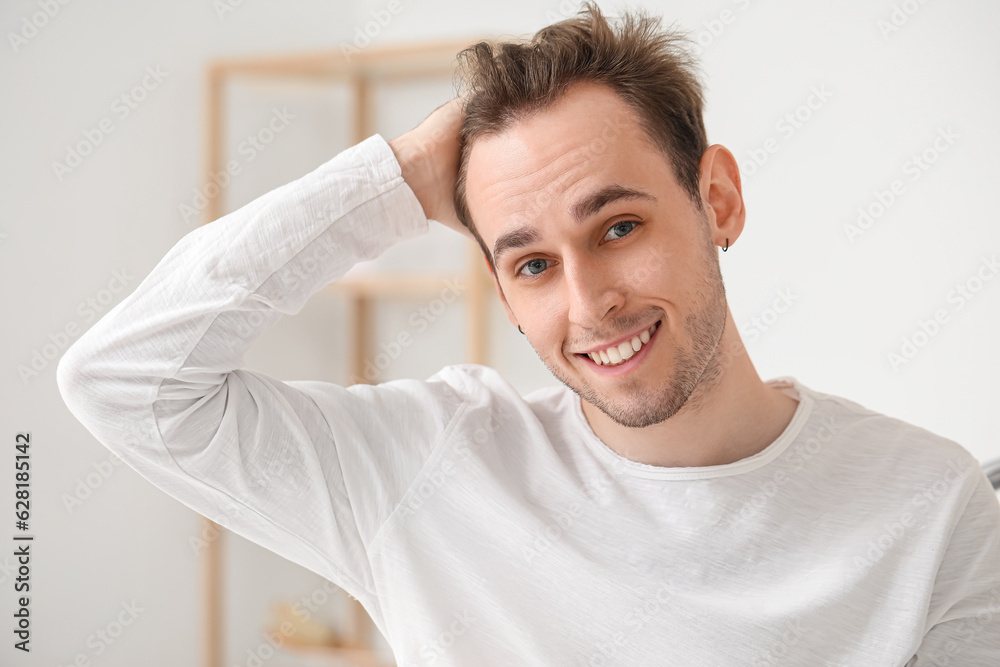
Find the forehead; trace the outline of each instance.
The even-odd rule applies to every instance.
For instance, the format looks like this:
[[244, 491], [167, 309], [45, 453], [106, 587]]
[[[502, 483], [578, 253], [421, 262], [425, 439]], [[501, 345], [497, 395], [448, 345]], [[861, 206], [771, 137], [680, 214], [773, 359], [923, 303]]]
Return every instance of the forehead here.
[[670, 166], [643, 130], [637, 113], [606, 86], [588, 82], [576, 84], [552, 106], [514, 125], [504, 132], [476, 140], [470, 149], [466, 177], [466, 196], [470, 212], [483, 239], [489, 246], [502, 233], [527, 225], [538, 228], [544, 236], [544, 221], [557, 216], [564, 220], [571, 217], [569, 210], [581, 197], [603, 187], [617, 185], [644, 190], [661, 189], [665, 182], [676, 183]]

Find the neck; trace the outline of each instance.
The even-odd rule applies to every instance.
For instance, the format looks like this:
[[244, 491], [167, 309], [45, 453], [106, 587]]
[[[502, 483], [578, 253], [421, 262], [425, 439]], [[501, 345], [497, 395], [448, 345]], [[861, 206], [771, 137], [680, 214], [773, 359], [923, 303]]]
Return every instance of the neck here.
[[701, 381], [682, 408], [667, 420], [645, 428], [632, 428], [619, 425], [586, 400], [582, 400], [582, 409], [593, 431], [610, 449], [630, 460], [659, 467], [689, 467], [723, 465], [749, 457], [766, 448], [785, 430], [799, 403], [778, 389], [768, 385], [761, 380], [748, 355], [729, 312], [721, 341]]

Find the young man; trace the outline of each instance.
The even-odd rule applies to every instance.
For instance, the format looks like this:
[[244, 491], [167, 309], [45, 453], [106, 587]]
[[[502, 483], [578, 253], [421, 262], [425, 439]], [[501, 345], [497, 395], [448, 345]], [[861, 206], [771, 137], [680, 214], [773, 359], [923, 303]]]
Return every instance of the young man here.
[[[470, 93], [439, 108], [413, 131], [388, 143], [376, 134], [297, 180], [182, 238], [137, 289], [69, 349], [58, 368], [59, 386], [70, 409], [100, 441], [161, 489], [217, 522], [339, 584], [364, 604], [402, 665], [1000, 665], [1000, 503], [974, 457], [958, 444], [785, 377], [762, 383], [746, 353], [727, 306], [716, 249], [734, 246], [746, 220], [737, 165], [729, 150], [705, 141], [700, 89], [683, 52], [652, 18], [630, 15], [617, 31], [590, 5], [581, 15], [536, 34], [536, 46], [493, 51], [485, 43], [463, 53]], [[243, 353], [262, 331], [356, 264], [426, 230], [432, 218], [479, 242], [508, 315], [563, 385], [521, 396], [491, 368], [471, 364], [450, 365], [429, 378], [344, 387], [324, 382], [284, 382], [241, 368]]]

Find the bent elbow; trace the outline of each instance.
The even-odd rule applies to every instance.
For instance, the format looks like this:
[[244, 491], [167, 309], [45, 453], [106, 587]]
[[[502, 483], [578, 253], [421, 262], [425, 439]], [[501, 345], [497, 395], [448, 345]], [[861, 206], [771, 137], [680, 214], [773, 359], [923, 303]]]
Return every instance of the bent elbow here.
[[105, 447], [124, 458], [125, 450], [149, 446], [157, 438], [152, 414], [148, 380], [130, 376], [114, 363], [113, 358], [87, 349], [79, 340], [65, 351], [56, 366], [56, 384], [63, 401], [73, 416]]

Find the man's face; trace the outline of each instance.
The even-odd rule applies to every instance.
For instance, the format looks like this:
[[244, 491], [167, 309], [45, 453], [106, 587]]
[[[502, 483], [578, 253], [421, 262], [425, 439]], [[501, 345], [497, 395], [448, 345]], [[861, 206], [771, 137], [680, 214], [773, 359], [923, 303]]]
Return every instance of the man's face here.
[[[477, 140], [472, 146], [467, 171], [467, 197], [471, 214], [486, 245], [493, 251], [498, 243], [509, 246], [495, 255], [497, 288], [512, 323], [519, 324], [542, 361], [558, 379], [622, 426], [643, 427], [666, 420], [683, 406], [700, 381], [711, 381], [717, 374], [715, 354], [724, 329], [727, 308], [717, 253], [704, 211], [694, 205], [676, 179], [665, 157], [653, 147], [640, 127], [637, 115], [608, 87], [590, 82], [575, 85], [555, 105], [498, 135]], [[619, 365], [600, 365], [584, 353], [626, 338], [631, 341], [617, 351], [630, 359]], [[593, 200], [589, 208], [574, 208], [608, 186], [638, 191], [641, 195]], [[634, 348], [654, 324], [653, 336], [635, 352]]]

